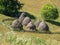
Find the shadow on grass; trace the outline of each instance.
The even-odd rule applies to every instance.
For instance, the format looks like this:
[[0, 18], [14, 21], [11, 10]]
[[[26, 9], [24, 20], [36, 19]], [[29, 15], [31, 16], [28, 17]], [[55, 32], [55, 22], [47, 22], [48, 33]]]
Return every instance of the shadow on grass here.
[[27, 11], [26, 14], [26, 15], [32, 19], [36, 19], [33, 15], [28, 13]]
[[[5, 15], [10, 17], [13, 17], [13, 18], [19, 18], [20, 15], [21, 15], [22, 12], [18, 12], [18, 13], [16, 13], [16, 15], [13, 14], [13, 15], [11, 14], [11, 15]], [[31, 19], [36, 19], [36, 17], [29, 13], [28, 12], [25, 12], [26, 13], [26, 16], [30, 17]], [[12, 16], [11, 15], [12, 15]]]
[[48, 22], [57, 26], [60, 26], [60, 22], [58, 22], [50, 20], [45, 20]]
[[[22, 32], [33, 33], [45, 34], [60, 34], [60, 32], [44, 32], [34, 31], [30, 31], [22, 30], [20, 31], [19, 29], [18, 32]], [[16, 31], [17, 31], [17, 30], [13, 30]]]
[[26, 33], [24, 32], [30, 33], [34, 33], [45, 34], [60, 34], [60, 32], [56, 32], [46, 31], [41, 32], [40, 30], [40, 32], [38, 31], [26, 30], [22, 29], [24, 30], [13, 30], [17, 32], [21, 32]]
[[56, 32], [46, 31], [41, 32], [40, 30], [40, 32], [38, 31], [32, 30], [34, 31], [30, 30], [26, 30], [22, 29], [24, 30], [17, 29], [19, 30], [14, 29], [13, 31], [17, 32], [21, 32], [26, 33], [24, 32], [30, 33], [34, 33], [45, 34], [60, 34], [60, 32]]
[[[1, 5], [0, 3], [1, 8], [2, 7], [3, 6], [4, 9], [2, 9], [4, 10], [0, 9], [0, 13], [10, 17], [18, 18], [21, 14], [23, 12], [18, 11], [21, 10], [24, 5], [25, 4], [21, 3], [17, 0], [11, 0], [7, 1], [9, 0], [4, 0], [2, 3], [4, 5], [1, 6]], [[27, 12], [26, 11], [26, 15], [30, 17], [31, 19], [35, 19], [35, 17], [31, 14]]]
[[[37, 18], [33, 15], [27, 12], [25, 12], [26, 14], [26, 16], [30, 17], [31, 19], [35, 19]], [[17, 17], [19, 17], [20, 16], [22, 12], [19, 12]]]
[[40, 32], [36, 31], [38, 32], [34, 31], [24, 31], [27, 32], [35, 33], [44, 34], [60, 34], [60, 32]]

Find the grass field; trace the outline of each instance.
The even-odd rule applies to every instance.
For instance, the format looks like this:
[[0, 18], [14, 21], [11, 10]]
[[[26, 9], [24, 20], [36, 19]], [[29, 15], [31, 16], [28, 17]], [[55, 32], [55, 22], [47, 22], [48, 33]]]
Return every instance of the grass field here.
[[[25, 12], [28, 12], [29, 14], [32, 14], [36, 19], [42, 19], [40, 15], [40, 9], [42, 5], [46, 3], [52, 3], [53, 5], [56, 5], [58, 9], [59, 12], [59, 16], [58, 19], [56, 19], [55, 21], [51, 21], [54, 22], [54, 24], [51, 24], [52, 23], [46, 22], [48, 24], [49, 28], [52, 33], [52, 34], [46, 34], [46, 33], [34, 33], [34, 32], [18, 32], [18, 31], [14, 31], [14, 33], [16, 33], [16, 36], [20, 35], [19, 36], [25, 35], [26, 37], [31, 37], [31, 36], [38, 37], [41, 39], [45, 40], [47, 42], [47, 45], [60, 45], [59, 42], [60, 42], [60, 0], [18, 0], [25, 5], [23, 6], [23, 8], [21, 9], [21, 11], [25, 11]], [[0, 14], [0, 32], [5, 34], [6, 32], [10, 32], [11, 30], [6, 25], [2, 25], [2, 20], [4, 20], [4, 19], [12, 18], [13, 17], [5, 16], [6, 15]], [[10, 24], [10, 21], [6, 21], [7, 24], [8, 25]], [[5, 42], [4, 43], [2, 42], [3, 44], [2, 45], [7, 45], [7, 44], [5, 44]], [[21, 34], [23, 34], [21, 35]], [[52, 42], [54, 42], [52, 43]], [[35, 20], [35, 19], [34, 19]], [[50, 44], [49, 44], [50, 43]], [[52, 44], [51, 43], [52, 43]], [[54, 43], [54, 44], [53, 44]]]
[[[57, 6], [59, 12], [59, 16], [60, 17], [60, 3], [59, 5], [60, 1], [58, 0], [50, 0], [52, 1], [47, 0], [43, 1], [45, 0], [36, 0], [38, 1], [32, 0], [33, 1], [28, 0], [24, 1], [25, 0], [21, 0], [21, 1], [24, 5], [22, 9], [22, 11], [26, 11], [29, 12], [29, 13], [34, 15], [37, 19], [41, 19], [40, 12], [40, 8], [41, 8], [43, 4], [48, 3], [52, 3], [52, 4]], [[54, 31], [58, 31], [59, 32], [60, 31], [59, 27], [60, 29], [60, 26], [57, 26], [53, 24], [48, 23], [50, 28], [50, 30], [54, 32]], [[57, 19], [56, 18], [56, 22], [60, 22], [60, 18], [59, 18]]]

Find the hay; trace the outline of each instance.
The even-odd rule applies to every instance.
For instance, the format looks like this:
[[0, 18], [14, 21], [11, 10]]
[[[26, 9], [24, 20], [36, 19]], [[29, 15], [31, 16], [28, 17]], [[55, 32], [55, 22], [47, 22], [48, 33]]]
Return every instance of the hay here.
[[22, 24], [26, 26], [31, 20], [29, 17], [25, 17], [25, 18], [22, 23]]
[[20, 23], [22, 23], [22, 22], [26, 16], [25, 12], [23, 12], [20, 16], [18, 20], [19, 20]]
[[23, 29], [23, 25], [18, 21], [18, 19], [14, 20], [12, 23], [12, 27], [15, 28]]
[[39, 19], [33, 24], [37, 27], [38, 27], [41, 21]]
[[28, 28], [32, 30], [36, 30], [36, 26], [31, 22], [29, 22], [27, 26]]
[[39, 24], [38, 29], [40, 31], [44, 31], [42, 30], [47, 31], [49, 30], [49, 29], [48, 25], [44, 22], [43, 21]]

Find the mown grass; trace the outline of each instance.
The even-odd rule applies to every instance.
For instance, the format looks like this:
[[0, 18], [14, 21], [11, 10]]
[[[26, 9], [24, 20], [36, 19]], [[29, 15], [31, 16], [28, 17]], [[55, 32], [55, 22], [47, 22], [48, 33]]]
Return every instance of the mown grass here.
[[[7, 27], [7, 25], [10, 25], [11, 21], [5, 21], [6, 25], [2, 25], [2, 20], [10, 18], [11, 19], [12, 17], [9, 17], [2, 14], [0, 14], [0, 31], [2, 33], [2, 37], [0, 41], [1, 42], [0, 45], [9, 45], [10, 44], [10, 45], [13, 45], [16, 44], [15, 42], [16, 42], [16, 40], [17, 38], [22, 38], [23, 39], [22, 36], [24, 35], [25, 36], [24, 39], [29, 40], [29, 38], [33, 38], [34, 37], [34, 39], [33, 40], [35, 40], [35, 38], [37, 38], [38, 37], [39, 39], [41, 39], [41, 40], [43, 39], [45, 43], [46, 42], [46, 45], [60, 45], [59, 41], [60, 42], [60, 26], [57, 25], [51, 24], [52, 23], [46, 22], [48, 24], [49, 28], [52, 33], [52, 34], [46, 34], [46, 33], [37, 33], [36, 32], [34, 33], [34, 32], [18, 32], [18, 31], [12, 31], [17, 34], [13, 34], [13, 35], [11, 34], [11, 36], [10, 36], [10, 34], [8, 33], [8, 34], [5, 33], [10, 32], [12, 30]], [[36, 17], [36, 19], [42, 19], [40, 15], [40, 9], [42, 5], [49, 2], [48, 0], [37, 0], [35, 1], [35, 0], [33, 0], [31, 1], [31, 0], [19, 0], [19, 1], [24, 4], [23, 8], [21, 9], [21, 11], [24, 11], [27, 12], [33, 15], [34, 16]], [[50, 2], [52, 2], [53, 4], [57, 6], [59, 13], [59, 18], [54, 21], [60, 22], [60, 1], [59, 0], [52, 0]], [[17, 37], [17, 38], [13, 38], [13, 39], [8, 39], [9, 36], [11, 37]], [[19, 40], [17, 40], [17, 42], [19, 42]], [[11, 42], [11, 40], [14, 40]], [[55, 34], [54, 32], [56, 32]], [[35, 19], [34, 20], [35, 21]], [[3, 40], [1, 41], [1, 40]], [[18, 36], [18, 37], [17, 36]], [[30, 42], [29, 42], [30, 43]], [[11, 43], [11, 44], [10, 43]], [[34, 45], [35, 45], [35, 44]], [[40, 45], [40, 44], [39, 45]]]
[[[58, 19], [57, 19], [54, 21], [60, 22], [60, 3], [59, 5], [60, 1], [58, 0], [35, 0], [37, 1], [33, 0], [32, 1], [28, 0], [24, 1], [26, 0], [19, 0], [20, 2], [24, 4], [24, 5], [21, 11], [25, 11], [31, 13], [29, 14], [33, 14], [36, 18], [37, 19], [43, 20], [42, 19], [40, 14], [40, 10], [43, 4], [49, 3], [53, 3], [51, 4], [56, 5], [57, 9], [58, 9], [59, 15]], [[47, 22], [49, 26], [51, 31], [54, 32], [58, 31], [59, 33], [60, 31], [60, 26], [57, 26], [53, 24]]]
[[59, 44], [60, 41], [53, 39], [53, 40], [49, 38], [49, 39], [46, 40], [46, 41], [41, 38], [31, 35], [31, 37], [26, 37], [26, 36], [22, 34], [21, 36], [17, 35], [15, 32], [11, 31], [10, 32], [2, 33], [0, 33], [0, 44], [3, 45], [59, 45], [60, 43]]

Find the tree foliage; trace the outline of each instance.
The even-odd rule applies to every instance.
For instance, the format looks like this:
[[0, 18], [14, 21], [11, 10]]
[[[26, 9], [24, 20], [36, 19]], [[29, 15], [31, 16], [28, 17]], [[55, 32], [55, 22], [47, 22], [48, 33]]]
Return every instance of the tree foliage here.
[[41, 15], [44, 20], [53, 20], [58, 18], [58, 11], [56, 7], [57, 6], [55, 6], [51, 4], [47, 4], [43, 5], [43, 6], [41, 10]]
[[7, 14], [8, 15], [12, 14], [16, 14], [19, 10], [20, 9], [22, 8], [22, 4], [19, 2], [17, 1], [19, 0], [0, 0], [0, 13]]

